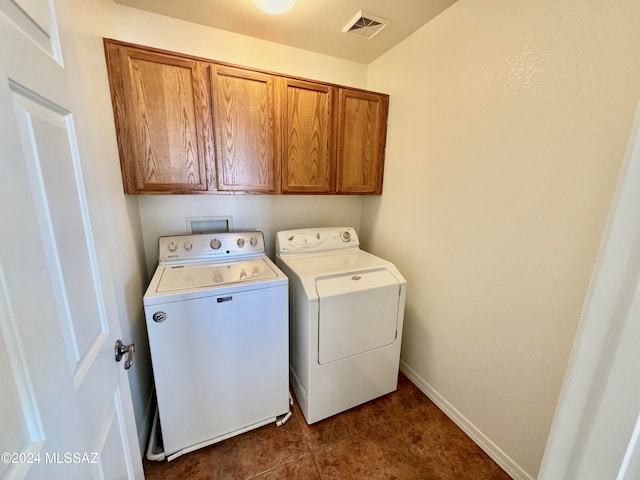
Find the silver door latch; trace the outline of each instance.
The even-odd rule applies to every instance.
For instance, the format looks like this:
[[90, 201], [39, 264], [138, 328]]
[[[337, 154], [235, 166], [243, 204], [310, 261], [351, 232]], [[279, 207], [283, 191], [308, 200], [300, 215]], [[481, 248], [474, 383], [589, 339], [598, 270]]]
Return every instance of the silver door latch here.
[[124, 369], [126, 370], [130, 369], [134, 359], [135, 345], [134, 343], [127, 345], [124, 344], [121, 340], [117, 340], [115, 346], [115, 358], [116, 362], [120, 362], [125, 354], [127, 355], [124, 365]]

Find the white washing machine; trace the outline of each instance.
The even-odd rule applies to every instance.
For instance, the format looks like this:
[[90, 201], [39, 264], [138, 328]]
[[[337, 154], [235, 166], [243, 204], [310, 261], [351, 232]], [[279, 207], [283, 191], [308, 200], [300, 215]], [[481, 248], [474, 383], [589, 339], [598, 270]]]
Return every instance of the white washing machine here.
[[277, 232], [276, 238], [276, 263], [289, 278], [290, 292], [290, 382], [306, 420], [310, 424], [396, 390], [398, 375], [406, 289], [406, 281], [392, 263], [361, 250], [356, 232], [353, 228], [318, 228]]
[[165, 236], [159, 239], [159, 265], [144, 296], [144, 306], [156, 389], [164, 457], [170, 460], [183, 454], [271, 422], [284, 423], [290, 414], [288, 374], [288, 279], [265, 254], [264, 238], [261, 232]]

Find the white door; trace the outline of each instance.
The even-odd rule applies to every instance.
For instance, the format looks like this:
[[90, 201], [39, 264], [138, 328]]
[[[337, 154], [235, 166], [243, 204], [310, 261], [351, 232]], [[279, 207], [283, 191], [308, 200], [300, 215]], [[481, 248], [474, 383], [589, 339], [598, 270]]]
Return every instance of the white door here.
[[122, 479], [143, 477], [128, 383], [123, 362], [115, 363], [114, 346], [119, 336], [115, 299], [107, 262], [93, 236], [89, 214], [95, 192], [84, 192], [82, 166], [90, 165], [90, 155], [81, 159], [75, 135], [73, 106], [80, 103], [68, 86], [71, 73], [65, 66], [64, 42], [60, 45], [57, 23], [55, 8], [64, 4], [50, 0], [0, 0], [0, 382], [0, 478], [65, 479]]

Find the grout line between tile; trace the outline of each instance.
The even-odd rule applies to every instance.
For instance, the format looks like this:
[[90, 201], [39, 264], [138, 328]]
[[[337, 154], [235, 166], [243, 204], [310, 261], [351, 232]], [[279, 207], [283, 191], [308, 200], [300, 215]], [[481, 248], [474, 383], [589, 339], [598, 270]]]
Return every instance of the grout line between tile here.
[[318, 462], [313, 452], [312, 451], [311, 456], [312, 460], [316, 469], [316, 471], [320, 480], [322, 480], [323, 475], [322, 474], [321, 470], [318, 464]]
[[[268, 469], [254, 475], [248, 477], [244, 480], [249, 480], [254, 479], [260, 476], [275, 470], [281, 468], [298, 461], [307, 456], [311, 456], [315, 465], [315, 459], [313, 459], [311, 452], [307, 452], [295, 458], [278, 465], [272, 467]], [[317, 465], [316, 468], [317, 470]]]

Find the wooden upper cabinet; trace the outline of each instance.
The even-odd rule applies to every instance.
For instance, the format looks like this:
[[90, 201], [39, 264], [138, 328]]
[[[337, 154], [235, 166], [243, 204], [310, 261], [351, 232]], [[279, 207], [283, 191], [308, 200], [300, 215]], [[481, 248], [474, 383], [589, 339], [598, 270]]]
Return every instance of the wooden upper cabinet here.
[[214, 105], [214, 126], [216, 149], [217, 189], [221, 191], [239, 191], [273, 193], [278, 192], [278, 144], [273, 76], [242, 69], [211, 64], [212, 94]]
[[105, 46], [125, 192], [130, 194], [147, 193], [190, 193], [207, 190], [213, 179], [212, 161], [213, 153], [213, 141], [211, 123], [210, 89], [205, 64], [176, 56], [133, 48], [105, 40]]
[[388, 109], [388, 96], [384, 95], [341, 88], [339, 94], [338, 119], [337, 166], [338, 164], [337, 187], [337, 193], [376, 194], [382, 194], [382, 185]]
[[335, 192], [335, 142], [333, 117], [335, 113], [334, 101], [336, 97], [334, 87], [321, 84], [290, 79], [281, 79], [282, 103], [282, 193], [328, 193]]
[[128, 194], [171, 193], [298, 193], [381, 194], [388, 107], [388, 95], [229, 65], [196, 57], [105, 39], [104, 41], [124, 187]]

